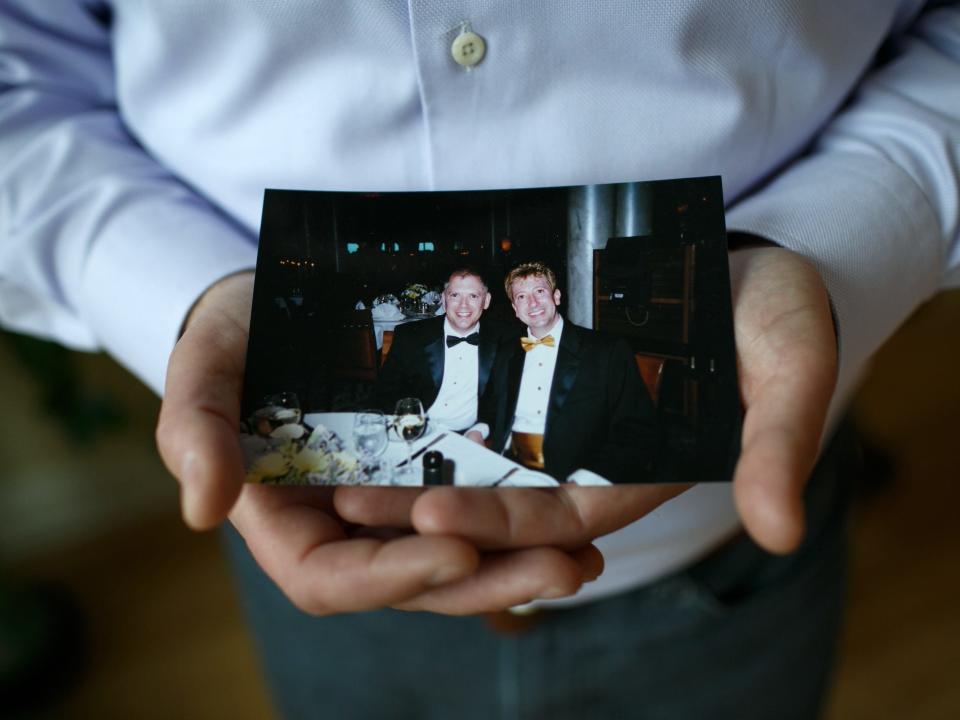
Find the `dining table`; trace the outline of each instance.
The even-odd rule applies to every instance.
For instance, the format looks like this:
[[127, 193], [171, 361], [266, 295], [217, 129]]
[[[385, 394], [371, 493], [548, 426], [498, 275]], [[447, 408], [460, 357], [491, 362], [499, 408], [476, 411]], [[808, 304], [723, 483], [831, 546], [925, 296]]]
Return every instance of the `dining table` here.
[[378, 317], [378, 312], [373, 312], [373, 326], [377, 349], [380, 350], [383, 346], [384, 331], [394, 331], [396, 327], [405, 324], [438, 317], [435, 315], [421, 315], [409, 316], [401, 313], [395, 316], [391, 314], [389, 317]]
[[385, 319], [378, 319], [374, 317], [373, 322], [373, 326], [375, 337], [377, 350], [382, 349], [383, 345], [384, 331], [394, 331], [397, 326], [421, 320], [426, 318], [419, 318], [405, 317]]
[[[423, 459], [426, 450], [436, 450], [443, 454], [446, 484], [468, 487], [552, 487], [560, 485], [555, 479], [544, 473], [528, 469], [510, 459], [466, 438], [460, 434], [428, 422], [426, 432], [411, 444], [415, 473], [403, 474], [397, 472], [407, 460], [407, 444], [393, 431], [388, 431], [387, 449], [378, 460], [391, 470], [380, 482], [364, 484], [421, 486]], [[355, 453], [352, 436], [355, 412], [327, 412], [323, 413], [307, 413], [303, 419], [308, 428], [325, 427], [343, 440], [348, 452]]]

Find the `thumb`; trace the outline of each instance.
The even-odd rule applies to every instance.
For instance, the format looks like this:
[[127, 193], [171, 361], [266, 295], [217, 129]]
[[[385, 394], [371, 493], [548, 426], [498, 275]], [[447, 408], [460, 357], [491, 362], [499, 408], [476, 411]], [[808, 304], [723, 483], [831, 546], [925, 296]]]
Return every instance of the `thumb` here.
[[731, 254], [731, 264], [735, 281], [735, 316], [741, 389], [745, 406], [741, 454], [733, 479], [734, 498], [746, 530], [763, 547], [774, 553], [789, 553], [801, 544], [805, 529], [803, 490], [817, 457], [824, 422], [835, 385], [837, 361], [836, 339], [826, 290], [817, 271], [805, 261], [782, 249], [763, 248]]
[[253, 281], [252, 272], [226, 278], [210, 288], [198, 303], [188, 319], [186, 329], [170, 358], [165, 391], [156, 433], [157, 444], [164, 463], [181, 484], [181, 503], [185, 523], [196, 529], [207, 529], [223, 521], [239, 495], [244, 477], [243, 459], [238, 437], [241, 396]]

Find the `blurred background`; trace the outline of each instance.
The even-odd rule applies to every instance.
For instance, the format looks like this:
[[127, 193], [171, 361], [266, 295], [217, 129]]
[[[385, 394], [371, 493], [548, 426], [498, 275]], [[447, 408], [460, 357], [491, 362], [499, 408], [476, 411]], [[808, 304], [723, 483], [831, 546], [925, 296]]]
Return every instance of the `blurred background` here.
[[[152, 441], [159, 400], [106, 356], [72, 353], [36, 340], [0, 334], [0, 393], [4, 408], [0, 452], [0, 612], [8, 619], [0, 629], [0, 717], [218, 717], [273, 718], [216, 533], [193, 534], [179, 523], [177, 487], [160, 462]], [[920, 720], [960, 717], [960, 689], [955, 681], [960, 662], [960, 454], [955, 450], [960, 434], [960, 291], [942, 294], [922, 308], [879, 353], [853, 407], [864, 437], [867, 469], [858, 484], [848, 613], [836, 681], [827, 716], [830, 720], [890, 717]], [[43, 682], [30, 686], [18, 670], [25, 660], [42, 669]]]

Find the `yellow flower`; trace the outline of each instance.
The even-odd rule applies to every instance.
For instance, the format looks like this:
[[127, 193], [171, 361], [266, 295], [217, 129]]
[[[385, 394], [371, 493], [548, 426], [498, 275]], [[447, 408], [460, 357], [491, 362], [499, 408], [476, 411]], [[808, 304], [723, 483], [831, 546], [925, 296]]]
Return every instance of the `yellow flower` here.
[[333, 456], [337, 464], [338, 470], [343, 471], [352, 471], [358, 467], [358, 461], [356, 457], [346, 452], [335, 452]]
[[298, 452], [292, 459], [292, 465], [297, 471], [309, 473], [310, 472], [323, 472], [328, 467], [328, 456], [322, 451], [315, 450], [305, 447]]
[[280, 452], [275, 452], [268, 453], [257, 458], [250, 470], [250, 474], [258, 475], [262, 477], [276, 477], [281, 476], [287, 473], [289, 469], [289, 460]]

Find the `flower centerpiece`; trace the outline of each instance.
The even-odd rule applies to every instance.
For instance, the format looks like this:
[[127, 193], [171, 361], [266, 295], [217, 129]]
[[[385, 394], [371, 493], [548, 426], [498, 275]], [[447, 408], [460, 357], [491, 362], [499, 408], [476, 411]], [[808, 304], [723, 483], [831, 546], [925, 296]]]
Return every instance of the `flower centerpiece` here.
[[247, 482], [267, 484], [319, 485], [344, 485], [361, 484], [365, 479], [361, 465], [357, 457], [348, 451], [342, 439], [323, 425], [318, 425], [304, 442], [298, 438], [285, 438], [282, 443], [269, 446], [253, 460], [246, 477]]
[[414, 283], [407, 286], [401, 293], [401, 310], [407, 317], [430, 317], [436, 314], [440, 306], [441, 297], [439, 292], [430, 289], [422, 283]]
[[426, 285], [419, 283], [414, 283], [407, 286], [401, 293], [402, 298], [407, 301], [417, 301], [430, 290]]

